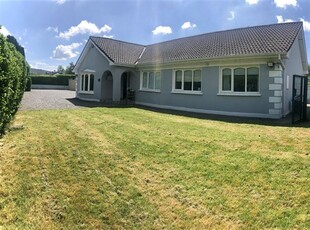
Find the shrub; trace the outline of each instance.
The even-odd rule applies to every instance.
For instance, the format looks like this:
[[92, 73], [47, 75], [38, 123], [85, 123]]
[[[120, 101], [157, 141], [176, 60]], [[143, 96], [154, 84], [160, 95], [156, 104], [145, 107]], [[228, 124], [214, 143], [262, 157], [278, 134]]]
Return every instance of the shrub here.
[[28, 76], [27, 78], [26, 87], [25, 91], [31, 91], [32, 81], [31, 77]]
[[3, 134], [6, 126], [10, 121], [18, 109], [18, 106], [22, 98], [25, 88], [26, 84], [27, 68], [27, 64], [24, 58], [16, 49], [13, 44], [9, 43], [5, 37], [0, 34], [0, 99], [0, 135]]
[[67, 74], [63, 74], [59, 75], [31, 75], [32, 83], [33, 84], [50, 85], [68, 85], [68, 80], [70, 79], [74, 79], [75, 77], [75, 75]]

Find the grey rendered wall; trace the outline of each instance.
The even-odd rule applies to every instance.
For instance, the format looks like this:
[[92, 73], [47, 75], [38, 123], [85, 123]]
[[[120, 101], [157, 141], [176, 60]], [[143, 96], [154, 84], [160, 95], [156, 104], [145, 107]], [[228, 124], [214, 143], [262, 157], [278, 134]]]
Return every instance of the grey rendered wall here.
[[[132, 72], [133, 79], [135, 76], [133, 68], [120, 67], [112, 65], [109, 65], [109, 61], [104, 57], [102, 53], [100, 53], [96, 47], [92, 46], [92, 47], [85, 51], [87, 52], [77, 71], [79, 75], [77, 79], [77, 97], [84, 100], [90, 100], [101, 101], [106, 99], [111, 100], [110, 96], [112, 93], [112, 98], [114, 102], [120, 101], [122, 91], [121, 90], [121, 77], [124, 72], [128, 71]], [[94, 76], [95, 77], [94, 82], [94, 94], [87, 94], [79, 92], [80, 86], [80, 74], [87, 69], [95, 71]], [[113, 84], [109, 83], [107, 86], [102, 78], [103, 74], [107, 71], [111, 71], [113, 78]]]
[[[293, 75], [295, 74], [299, 75], [303, 75], [303, 70], [301, 56], [299, 45], [300, 40], [296, 39], [292, 46], [289, 53], [289, 58], [284, 61], [285, 66], [284, 75], [284, 85], [283, 83], [284, 89], [284, 103], [283, 107], [284, 111], [283, 111], [285, 115], [291, 112], [292, 89]], [[289, 76], [289, 86], [287, 89], [287, 76]]]
[[269, 90], [269, 84], [273, 82], [269, 75], [269, 70], [267, 65], [260, 65], [260, 90], [261, 96], [223, 96], [217, 95], [219, 90], [219, 67], [206, 67], [202, 69], [202, 91], [203, 95], [199, 95], [179, 94], [171, 93], [172, 89], [172, 79], [173, 71], [172, 69], [166, 70], [162, 70], [161, 87], [161, 93], [138, 91], [139, 81], [135, 82], [137, 91], [136, 96], [136, 101], [149, 104], [163, 105], [167, 106], [191, 108], [201, 110], [238, 113], [260, 114], [264, 114], [268, 115], [270, 107], [269, 100], [269, 96], [273, 96]]
[[[79, 75], [77, 78], [77, 97], [81, 99], [92, 100], [100, 100], [101, 98], [101, 78], [105, 70], [109, 68], [109, 62], [94, 46], [88, 50], [87, 54], [80, 65], [78, 71]], [[86, 69], [93, 70], [97, 71], [94, 74], [95, 79], [94, 80], [94, 94], [87, 94], [81, 93], [79, 92], [80, 86], [80, 73], [84, 71]], [[97, 80], [100, 79], [100, 82]]]

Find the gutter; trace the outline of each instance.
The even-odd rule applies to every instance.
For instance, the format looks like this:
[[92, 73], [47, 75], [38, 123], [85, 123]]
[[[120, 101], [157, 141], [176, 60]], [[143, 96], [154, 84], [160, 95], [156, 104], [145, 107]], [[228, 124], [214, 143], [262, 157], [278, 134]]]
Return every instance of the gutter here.
[[[258, 58], [262, 57], [271, 58], [277, 58], [281, 60], [281, 56], [285, 56], [288, 54], [285, 52], [281, 53], [264, 53], [260, 54], [240, 55], [233, 55], [217, 57], [194, 58], [193, 59], [179, 60], [172, 61], [160, 62], [145, 63], [139, 64], [138, 60], [135, 64], [138, 67], [147, 67], [156, 65], [157, 66], [164, 66], [174, 64], [179, 64], [193, 62], [191, 63], [200, 62], [198, 61], [203, 62], [218, 61], [230, 59], [239, 59]], [[141, 56], [143, 54], [142, 52]]]
[[280, 64], [284, 71], [285, 69], [285, 67], [282, 61], [280, 53], [278, 56], [278, 61], [280, 62], [275, 64]]

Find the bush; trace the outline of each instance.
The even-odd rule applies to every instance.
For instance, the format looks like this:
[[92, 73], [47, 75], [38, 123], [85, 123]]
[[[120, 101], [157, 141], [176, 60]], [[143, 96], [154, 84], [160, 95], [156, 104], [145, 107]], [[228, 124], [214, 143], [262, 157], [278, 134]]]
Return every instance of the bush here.
[[31, 77], [28, 76], [26, 80], [27, 80], [26, 83], [26, 87], [25, 91], [31, 91], [32, 81]]
[[27, 64], [23, 56], [18, 52], [13, 44], [9, 43], [5, 37], [0, 34], [0, 100], [0, 135], [3, 134], [6, 126], [10, 121], [18, 109], [18, 106], [22, 98], [25, 88], [26, 84], [27, 68]]
[[32, 83], [33, 84], [50, 85], [68, 85], [68, 80], [70, 79], [74, 79], [75, 77], [75, 75], [69, 74], [63, 74], [59, 75], [31, 75]]

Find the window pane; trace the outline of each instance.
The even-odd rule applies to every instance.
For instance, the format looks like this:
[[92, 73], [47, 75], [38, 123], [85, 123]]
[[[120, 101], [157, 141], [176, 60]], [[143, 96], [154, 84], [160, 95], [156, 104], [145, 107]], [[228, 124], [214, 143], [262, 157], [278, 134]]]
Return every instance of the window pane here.
[[176, 74], [175, 79], [175, 89], [182, 89], [182, 71], [178, 70], [177, 72], [176, 70], [175, 76]]
[[193, 90], [196, 91], [201, 91], [201, 70], [195, 70], [194, 73], [194, 77]]
[[192, 71], [188, 70], [186, 71], [184, 71], [184, 90], [192, 90]]
[[231, 91], [231, 69], [223, 69], [222, 72], [222, 90], [225, 91]]
[[85, 79], [83, 74], [81, 77], [81, 91], [85, 91], [84, 88], [84, 81]]
[[93, 91], [94, 89], [94, 76], [92, 73], [90, 76], [90, 89], [88, 90]]
[[86, 73], [85, 78], [85, 91], [88, 91], [88, 76]]
[[241, 68], [238, 68], [234, 70], [234, 91], [237, 92], [245, 92], [245, 69]]
[[142, 88], [147, 88], [147, 72], [143, 72], [142, 86]]
[[259, 70], [260, 69], [252, 67], [254, 68], [248, 68], [247, 71], [247, 91], [250, 92], [258, 92], [258, 84], [259, 74]]
[[150, 89], [154, 89], [154, 86], [155, 82], [153, 81], [155, 81], [154, 77], [154, 73], [152, 72], [150, 72], [149, 75], [148, 88]]
[[155, 89], [160, 89], [161, 83], [161, 81], [160, 72], [156, 72], [155, 75]]

